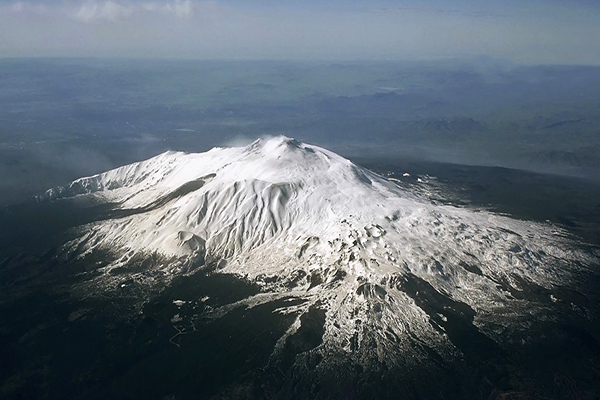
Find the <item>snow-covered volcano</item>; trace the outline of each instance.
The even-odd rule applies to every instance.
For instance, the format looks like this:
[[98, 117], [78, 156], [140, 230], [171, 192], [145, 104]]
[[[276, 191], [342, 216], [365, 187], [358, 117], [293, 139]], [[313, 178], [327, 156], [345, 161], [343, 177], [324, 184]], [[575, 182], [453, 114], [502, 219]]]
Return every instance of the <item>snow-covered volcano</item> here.
[[[82, 227], [78, 239], [68, 244], [67, 250], [82, 257], [96, 250], [109, 251], [117, 256], [93, 282], [104, 291], [119, 287], [133, 279], [144, 280], [148, 271], [136, 269], [129, 274], [111, 274], [114, 269], [124, 270], [134, 257], [156, 255], [162, 260], [147, 266], [167, 279], [190, 272], [190, 265], [237, 276], [261, 286], [262, 293], [211, 311], [211, 316], [218, 317], [239, 306], [249, 307], [280, 299], [301, 299], [277, 310], [298, 317], [274, 351], [274, 357], [302, 324], [304, 314], [317, 309], [325, 313], [321, 345], [309, 352], [348, 355], [359, 363], [372, 359], [393, 363], [401, 352], [411, 352], [415, 359], [431, 357], [422, 347], [433, 348], [445, 359], [460, 357], [450, 327], [457, 315], [495, 341], [526, 315], [528, 320], [548, 318], [543, 302], [535, 306], [517, 294], [532, 284], [551, 293], [555, 287], [567, 285], [574, 270], [590, 262], [586, 255], [574, 250], [556, 227], [513, 219], [484, 211], [437, 205], [327, 150], [285, 137], [258, 140], [246, 147], [218, 148], [197, 155], [170, 151], [150, 159], [76, 181], [68, 187], [49, 190], [49, 198], [70, 197], [97, 203], [111, 203], [115, 211], [107, 219]], [[548, 294], [547, 306], [561, 299]]]

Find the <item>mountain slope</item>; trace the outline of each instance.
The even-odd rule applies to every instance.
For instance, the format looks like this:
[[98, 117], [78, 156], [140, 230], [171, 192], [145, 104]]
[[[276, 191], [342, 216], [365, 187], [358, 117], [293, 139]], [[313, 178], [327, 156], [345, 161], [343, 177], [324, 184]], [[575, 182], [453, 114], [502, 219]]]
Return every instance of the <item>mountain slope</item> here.
[[[47, 193], [49, 199], [74, 198], [86, 203], [109, 203], [114, 210], [110, 218], [82, 227], [76, 239], [64, 248], [71, 256], [84, 257], [96, 251], [110, 251], [116, 259], [83, 285], [86, 291], [113, 291], [130, 284], [151, 287], [168, 284], [172, 278], [203, 268], [239, 277], [260, 286], [261, 293], [210, 311], [203, 318], [218, 318], [239, 307], [253, 307], [278, 300], [290, 300], [289, 305], [276, 309], [278, 313], [296, 315], [296, 321], [273, 349], [273, 360], [278, 360], [311, 319], [318, 326], [318, 339], [301, 354], [320, 354], [319, 368], [326, 369], [345, 358], [363, 366], [378, 361], [390, 366], [432, 362], [431, 349], [446, 363], [464, 357], [464, 332], [483, 343], [510, 341], [515, 332], [528, 329], [533, 321], [545, 321], [558, 297], [555, 289], [569, 285], [575, 274], [596, 260], [574, 248], [561, 231], [550, 226], [512, 219], [482, 211], [437, 205], [327, 150], [284, 137], [258, 140], [247, 147], [214, 149], [202, 154], [167, 152], [154, 158], [73, 182], [69, 187], [53, 189]], [[132, 269], [139, 257], [154, 257], [154, 261]], [[533, 299], [527, 293], [532, 287], [542, 294]], [[174, 323], [185, 324], [178, 315]]]

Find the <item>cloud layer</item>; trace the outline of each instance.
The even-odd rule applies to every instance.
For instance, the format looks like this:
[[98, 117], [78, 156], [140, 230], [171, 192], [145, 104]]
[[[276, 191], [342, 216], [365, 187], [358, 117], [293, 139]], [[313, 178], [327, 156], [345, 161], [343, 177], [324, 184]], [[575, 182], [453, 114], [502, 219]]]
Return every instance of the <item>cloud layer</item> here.
[[600, 64], [600, 6], [586, 1], [562, 2], [557, 1], [501, 2], [470, 2], [459, 0], [450, 4], [438, 0], [397, 2], [358, 0], [351, 2], [317, 2], [306, 0], [283, 2], [261, 0], [249, 2], [237, 1], [162, 0], [150, 1], [122, 0], [93, 0], [75, 1], [28, 0], [15, 2], [0, 3], [0, 57], [39, 56], [164, 57], [218, 59], [392, 59], [451, 57], [483, 55], [527, 63]]

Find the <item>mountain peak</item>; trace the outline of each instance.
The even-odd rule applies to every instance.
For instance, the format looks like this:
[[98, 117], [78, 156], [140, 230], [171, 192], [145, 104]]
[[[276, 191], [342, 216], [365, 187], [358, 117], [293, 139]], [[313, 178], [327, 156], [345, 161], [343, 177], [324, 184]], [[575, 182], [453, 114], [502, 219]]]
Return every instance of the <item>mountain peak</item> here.
[[293, 150], [302, 148], [306, 148], [304, 144], [293, 138], [287, 137], [283, 135], [273, 137], [265, 138], [260, 138], [253, 142], [249, 147], [253, 149], [260, 149], [268, 153], [268, 152], [277, 151], [277, 149], [282, 149]]

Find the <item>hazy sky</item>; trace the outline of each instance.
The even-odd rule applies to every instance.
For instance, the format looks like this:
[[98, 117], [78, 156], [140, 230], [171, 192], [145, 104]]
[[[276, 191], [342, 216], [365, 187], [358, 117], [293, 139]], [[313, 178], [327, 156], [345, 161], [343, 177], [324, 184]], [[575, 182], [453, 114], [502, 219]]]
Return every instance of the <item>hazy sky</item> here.
[[421, 58], [487, 56], [525, 63], [600, 64], [600, 0], [537, 0], [390, 1], [347, 0], [343, 1], [291, 0], [224, 0], [220, 1], [168, 0], [141, 1], [135, 0], [40, 0], [8, 1], [0, 0], [0, 57], [45, 56], [156, 57], [215, 59], [311, 59], [334, 60], [389, 60]]

